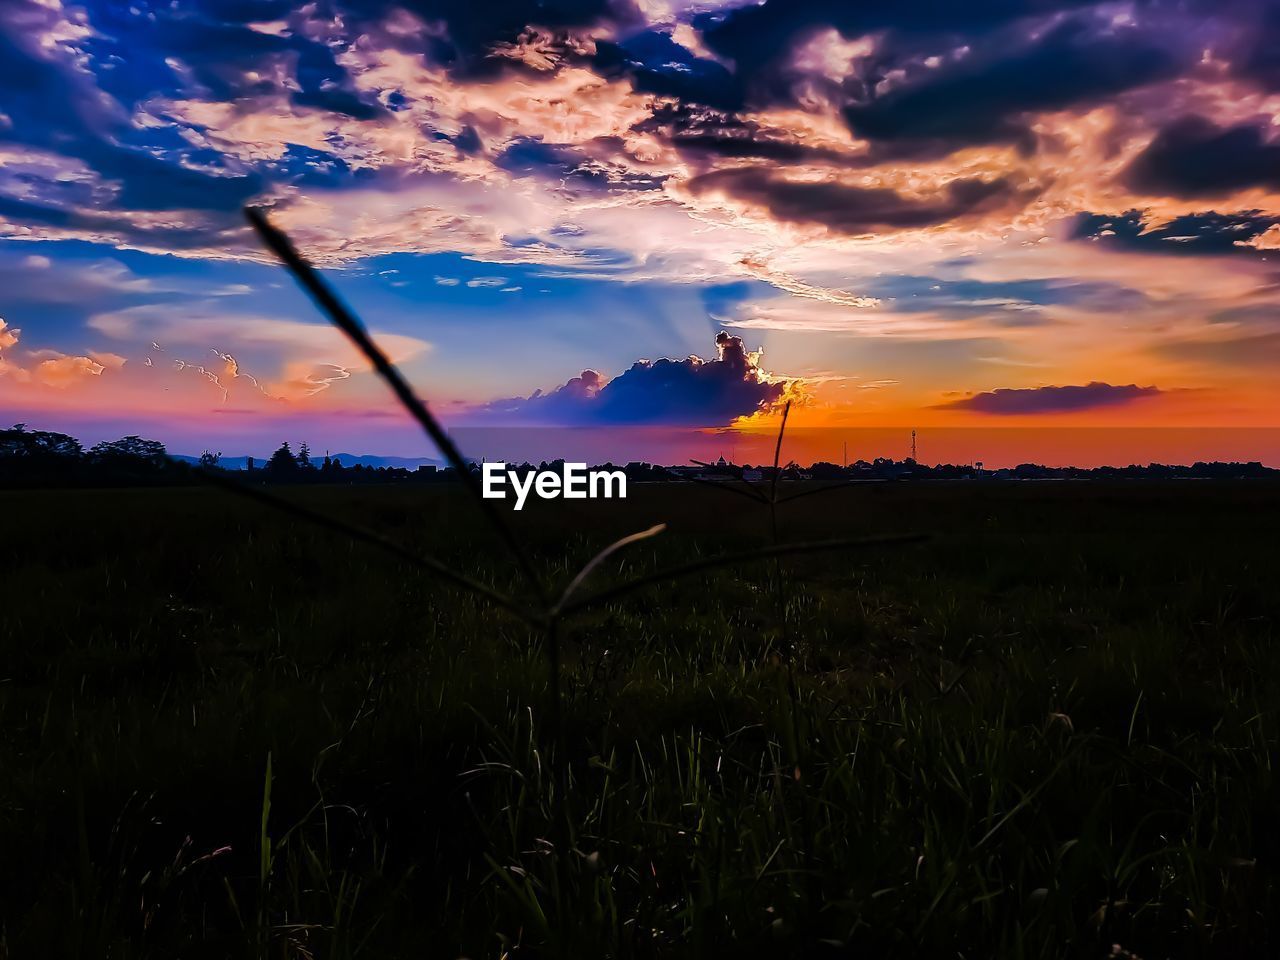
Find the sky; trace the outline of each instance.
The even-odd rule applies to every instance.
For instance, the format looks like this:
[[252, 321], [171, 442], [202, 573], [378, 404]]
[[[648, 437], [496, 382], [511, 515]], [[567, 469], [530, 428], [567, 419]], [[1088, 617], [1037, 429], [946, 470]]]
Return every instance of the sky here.
[[1093, 463], [1226, 457], [1280, 460], [1280, 5], [1259, 0], [973, 0], [770, 0], [747, 4], [717, 0], [321, 0], [9, 1], [0, 5], [0, 417], [93, 440], [142, 433], [177, 452], [265, 453], [283, 440], [352, 453], [431, 455], [384, 386], [254, 239], [242, 208], [259, 205], [328, 276], [450, 429], [485, 454], [678, 457], [733, 451], [774, 430], [783, 406], [816, 452], [904, 456], [913, 427], [954, 459]]

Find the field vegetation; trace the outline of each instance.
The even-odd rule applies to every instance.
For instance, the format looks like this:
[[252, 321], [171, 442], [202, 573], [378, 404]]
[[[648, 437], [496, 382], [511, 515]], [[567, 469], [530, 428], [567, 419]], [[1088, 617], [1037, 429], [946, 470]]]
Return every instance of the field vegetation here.
[[[1276, 623], [1280, 487], [1270, 482], [976, 482], [870, 483], [779, 507], [780, 538], [798, 540], [925, 532], [924, 544], [757, 561], [657, 585], [585, 613], [560, 631], [562, 736], [549, 738], [550, 688], [545, 633], [384, 553], [218, 490], [197, 487], [0, 493], [6, 548], [0, 555], [0, 957], [859, 957], [1245, 957], [1276, 952], [1280, 841], [1275, 764], [1280, 708]], [[664, 566], [772, 542], [767, 508], [699, 486], [633, 484], [625, 501], [534, 502], [513, 521], [537, 568], [561, 585], [607, 542], [662, 521], [669, 528], [601, 565], [591, 578], [598, 588]], [[312, 487], [284, 491], [294, 503], [374, 529], [504, 591], [519, 593], [518, 570], [458, 488]]]

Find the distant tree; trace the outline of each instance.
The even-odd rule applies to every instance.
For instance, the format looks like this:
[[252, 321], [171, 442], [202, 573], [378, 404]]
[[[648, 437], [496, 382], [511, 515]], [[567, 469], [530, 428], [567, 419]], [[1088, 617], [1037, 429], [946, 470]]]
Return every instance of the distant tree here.
[[837, 479], [843, 476], [846, 471], [841, 465], [825, 461], [814, 462], [809, 469], [810, 474], [815, 478], [830, 479]]
[[246, 472], [252, 472], [255, 468], [255, 460], [251, 455], [246, 458]]
[[307, 469], [312, 469], [314, 465], [311, 458], [308, 444], [304, 441], [300, 446], [299, 452], [297, 458], [297, 464], [300, 468]]
[[28, 431], [25, 424], [17, 424], [10, 430], [0, 432], [0, 458], [10, 458], [23, 457], [37, 459], [55, 457], [78, 459], [83, 455], [83, 449], [80, 443], [74, 438], [64, 434], [44, 431]]
[[206, 449], [201, 455], [199, 459], [199, 465], [203, 468], [209, 469], [217, 467], [222, 456], [221, 452], [213, 453]]
[[83, 473], [83, 451], [79, 442], [64, 434], [41, 431], [27, 431], [25, 424], [19, 424], [10, 430], [0, 431], [0, 485], [31, 484], [42, 486], [54, 486], [77, 480]]
[[90, 449], [90, 457], [99, 463], [141, 462], [156, 464], [163, 462], [166, 456], [166, 449], [163, 444], [157, 441], [141, 438], [135, 435], [130, 435], [115, 441], [101, 442]]
[[265, 468], [268, 472], [278, 476], [287, 476], [296, 474], [299, 467], [298, 462], [291, 450], [289, 445], [286, 441], [270, 457]]

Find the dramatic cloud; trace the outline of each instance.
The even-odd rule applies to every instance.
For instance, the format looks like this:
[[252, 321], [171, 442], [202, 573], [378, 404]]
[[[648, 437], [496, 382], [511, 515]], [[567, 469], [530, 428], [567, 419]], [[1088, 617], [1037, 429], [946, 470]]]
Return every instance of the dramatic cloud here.
[[1243, 188], [1264, 186], [1273, 188], [1280, 187], [1280, 144], [1266, 137], [1259, 124], [1244, 124], [1222, 129], [1201, 117], [1189, 117], [1161, 131], [1146, 150], [1133, 162], [1126, 175], [1128, 183], [1140, 194], [1171, 194], [1181, 197], [1221, 196]]
[[0, 377], [19, 384], [62, 389], [88, 378], [101, 376], [105, 370], [119, 370], [126, 362], [124, 357], [108, 352], [92, 356], [71, 356], [55, 350], [16, 351], [23, 331], [10, 326], [0, 318]]
[[1237, 214], [1199, 213], [1176, 217], [1160, 222], [1148, 222], [1142, 212], [1134, 210], [1117, 216], [1082, 213], [1073, 219], [1070, 236], [1125, 249], [1177, 255], [1194, 255], [1239, 253], [1242, 246], [1265, 250], [1274, 241], [1280, 221], [1275, 217], [1246, 212]]
[[611, 381], [590, 369], [549, 393], [538, 392], [529, 397], [497, 401], [483, 408], [484, 419], [504, 423], [540, 423], [560, 425], [651, 424], [718, 426], [754, 414], [780, 401], [787, 389], [788, 381], [771, 377], [761, 368], [762, 352], [746, 350], [742, 340], [722, 331], [716, 336], [717, 358], [708, 361], [693, 355], [685, 359], [641, 360]]
[[41, 382], [50, 386], [62, 388], [76, 382], [85, 377], [100, 376], [106, 367], [89, 357], [77, 357], [64, 355], [41, 360], [35, 367], [34, 376]]
[[[1277, 389], [1242, 355], [1231, 380], [1221, 316], [1280, 308], [1274, 260], [1280, 243], [1280, 12], [1261, 0], [984, 0], [976, 4], [874, 0], [513, 0], [465, 5], [446, 0], [205, 0], [128, 4], [94, 0], [9, 0], [0, 6], [0, 272], [6, 318], [26, 333], [20, 346], [0, 327], [6, 404], [61, 381], [60, 403], [82, 390], [143, 406], [165, 390], [250, 410], [265, 394], [315, 405], [374, 400], [365, 366], [300, 301], [244, 225], [241, 206], [261, 203], [309, 256], [345, 284], [380, 277], [357, 301], [399, 360], [424, 357], [417, 317], [430, 317], [440, 350], [421, 361], [442, 403], [474, 404], [512, 389], [484, 379], [492, 343], [512, 343], [521, 384], [558, 377], [547, 343], [575, 343], [579, 360], [622, 370], [636, 354], [679, 355], [712, 323], [762, 331], [772, 357], [791, 371], [845, 364], [869, 382], [891, 378], [903, 420], [935, 401], [939, 384], [991, 373], [943, 365], [962, 356], [1041, 365], [1047, 381], [1143, 378], [1172, 394], [1150, 409], [1161, 417], [1210, 395], [1177, 393], [1212, 366], [1222, 411], [1272, 423]], [[721, 422], [773, 404], [779, 385], [751, 370], [726, 378], [732, 351], [700, 366], [690, 359], [641, 364], [608, 382], [585, 376], [549, 395], [508, 402], [513, 416], [575, 423], [679, 420], [692, 396]], [[249, 291], [256, 302], [234, 313], [214, 301]], [[607, 301], [624, 305], [616, 328], [600, 329]], [[102, 347], [132, 358], [119, 370], [102, 363]], [[887, 371], [866, 366], [871, 353], [898, 364]], [[176, 352], [148, 353], [151, 339]]]
[[1023, 47], [1010, 50], [1007, 36], [994, 37], [989, 50], [974, 51], [945, 65], [924, 66], [867, 103], [848, 106], [844, 112], [855, 133], [876, 140], [942, 141], [950, 151], [958, 144], [1013, 140], [1032, 146], [1026, 115], [1087, 103], [1170, 76], [1191, 59], [1184, 54], [1181, 58], [1148, 36], [1132, 29], [1100, 29], [1098, 24], [1085, 20], [1070, 20]]
[[695, 194], [718, 190], [729, 197], [762, 207], [779, 220], [821, 225], [843, 233], [858, 234], [881, 228], [906, 228], [928, 226], [957, 219], [1010, 201], [1010, 185], [1002, 180], [987, 182], [976, 179], [954, 180], [944, 185], [937, 195], [921, 199], [909, 199], [890, 189], [870, 189], [833, 182], [796, 181], [778, 177], [766, 168], [746, 168], [709, 174], [690, 182], [689, 187]]
[[966, 410], [998, 415], [1039, 414], [1069, 412], [1124, 405], [1134, 401], [1159, 395], [1163, 391], [1153, 386], [1141, 387], [1134, 384], [1119, 386], [1095, 381], [1082, 386], [1048, 386], [1032, 388], [1002, 388], [965, 397], [940, 405], [945, 408]]

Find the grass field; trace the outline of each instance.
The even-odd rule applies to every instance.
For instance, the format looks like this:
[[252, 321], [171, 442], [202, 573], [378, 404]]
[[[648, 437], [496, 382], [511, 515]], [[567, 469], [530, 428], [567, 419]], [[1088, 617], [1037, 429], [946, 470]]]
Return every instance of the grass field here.
[[[1280, 797], [1275, 769], [1279, 731], [1280, 487], [1266, 483], [974, 483], [873, 484], [795, 502], [780, 513], [784, 539], [926, 531], [925, 545], [762, 562], [655, 587], [588, 615], [564, 631], [564, 750], [570, 790], [558, 796], [542, 639], [490, 605], [437, 584], [392, 558], [216, 491], [184, 489], [0, 493], [5, 549], [0, 552], [0, 957], [759, 957], [1264, 957], [1280, 952]], [[561, 582], [610, 539], [665, 520], [671, 529], [600, 570], [599, 581], [769, 540], [763, 509], [711, 489], [633, 485], [627, 502], [532, 503], [516, 520], [540, 567]], [[515, 590], [513, 566], [457, 490], [309, 487], [286, 495], [393, 537]]]

